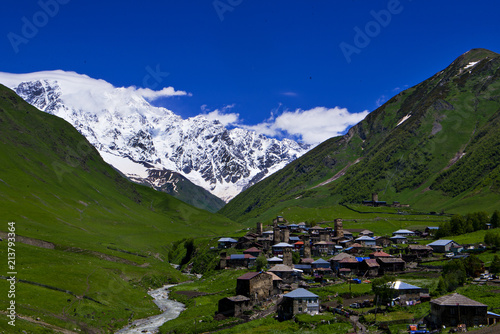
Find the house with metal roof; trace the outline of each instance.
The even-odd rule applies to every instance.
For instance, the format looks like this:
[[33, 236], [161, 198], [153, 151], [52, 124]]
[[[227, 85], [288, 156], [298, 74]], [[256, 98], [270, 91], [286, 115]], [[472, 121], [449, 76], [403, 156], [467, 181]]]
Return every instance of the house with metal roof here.
[[284, 242], [281, 242], [272, 246], [272, 250], [274, 255], [279, 255], [283, 254], [283, 249], [286, 248], [294, 248], [294, 245], [289, 244]]
[[218, 241], [218, 248], [223, 249], [230, 248], [234, 247], [237, 243], [238, 241], [234, 239], [230, 238], [220, 238]]
[[278, 318], [281, 320], [287, 320], [292, 319], [295, 315], [303, 313], [308, 313], [313, 315], [319, 313], [319, 296], [303, 288], [299, 288], [292, 291], [284, 295], [282, 300], [278, 306]]
[[408, 241], [407, 237], [401, 235], [397, 235], [390, 238], [389, 239], [395, 244], [406, 244]]
[[397, 300], [400, 305], [414, 305], [418, 300], [419, 302], [422, 295], [428, 295], [429, 291], [428, 289], [424, 289], [417, 286], [406, 283], [400, 280], [389, 283], [389, 284], [393, 294], [393, 298]]
[[376, 240], [372, 237], [366, 236], [362, 236], [354, 240], [355, 242], [365, 246], [365, 247], [369, 247], [377, 245], [376, 244]]
[[406, 237], [411, 236], [415, 236], [415, 232], [407, 229], [401, 229], [394, 232], [393, 231], [393, 236], [404, 236]]
[[487, 310], [488, 306], [466, 297], [457, 293], [453, 293], [430, 301], [431, 308], [430, 319], [436, 326], [456, 326], [460, 324], [464, 324], [468, 327], [472, 326], [485, 325], [488, 323], [487, 318]]
[[450, 251], [453, 246], [457, 246], [460, 245], [452, 240], [448, 240], [442, 239], [444, 240], [437, 240], [429, 244], [426, 245], [429, 246], [433, 249], [433, 252], [439, 253], [443, 253], [450, 252]]

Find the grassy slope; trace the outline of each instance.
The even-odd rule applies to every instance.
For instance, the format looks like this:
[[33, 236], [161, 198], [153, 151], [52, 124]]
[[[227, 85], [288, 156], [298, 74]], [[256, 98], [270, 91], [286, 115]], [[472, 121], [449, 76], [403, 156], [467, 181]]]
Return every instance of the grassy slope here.
[[[500, 199], [499, 189], [500, 177], [498, 155], [500, 140], [497, 129], [500, 115], [500, 56], [494, 52], [478, 49], [462, 55], [446, 69], [418, 85], [398, 94], [381, 107], [371, 113], [344, 136], [330, 139], [278, 172], [240, 194], [219, 212], [238, 221], [244, 221], [268, 214], [277, 206], [288, 207], [303, 207], [334, 206], [340, 202], [355, 203], [370, 198], [371, 192], [378, 192], [380, 200], [406, 202], [421, 210], [436, 211], [443, 209], [455, 212], [464, 212], [482, 210], [491, 211], [497, 206]], [[328, 179], [347, 167], [345, 175], [326, 185], [314, 188], [318, 184]], [[458, 162], [446, 171], [452, 159], [460, 153], [466, 153]], [[470, 70], [462, 70], [469, 62], [484, 59]], [[412, 115], [403, 124], [395, 126], [405, 115]]]
[[[188, 236], [218, 236], [229, 230], [239, 229], [239, 225], [224, 217], [195, 208], [165, 194], [127, 181], [103, 161], [96, 150], [74, 129], [64, 120], [41, 112], [30, 106], [8, 89], [0, 85], [0, 215], [3, 221], [0, 226], [0, 232], [7, 232], [7, 221], [16, 221], [16, 233], [21, 236], [44, 240], [54, 244], [56, 249], [48, 249], [17, 243], [16, 249], [18, 278], [72, 291], [78, 298], [65, 293], [25, 283], [18, 282], [17, 306], [19, 314], [41, 317], [47, 322], [66, 328], [78, 328], [92, 332], [109, 332], [125, 324], [129, 317], [136, 318], [159, 311], [144, 292], [147, 287], [183, 279], [165, 260], [169, 242]], [[6, 243], [1, 243], [0, 253], [6, 258]], [[80, 298], [84, 295], [97, 299], [101, 304]], [[5, 280], [0, 280], [2, 288], [7, 286]], [[0, 328], [7, 325], [0, 321]]]

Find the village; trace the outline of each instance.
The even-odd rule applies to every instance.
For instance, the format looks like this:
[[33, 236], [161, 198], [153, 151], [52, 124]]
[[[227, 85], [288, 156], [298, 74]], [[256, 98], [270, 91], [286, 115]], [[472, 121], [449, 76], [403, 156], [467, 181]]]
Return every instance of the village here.
[[[336, 314], [350, 320], [359, 334], [365, 332], [360, 310], [375, 316], [382, 310], [382, 306], [401, 306], [410, 308], [421, 303], [430, 301], [430, 312], [420, 319], [413, 319], [407, 325], [408, 333], [426, 333], [451, 328], [461, 331], [496, 324], [500, 319], [500, 315], [492, 312], [489, 306], [457, 293], [446, 294], [437, 298], [432, 298], [428, 288], [423, 288], [398, 279], [401, 274], [430, 272], [438, 276], [441, 270], [424, 264], [433, 260], [461, 259], [468, 256], [467, 249], [480, 249], [484, 245], [461, 245], [451, 239], [434, 240], [433, 236], [440, 227], [429, 226], [422, 230], [398, 229], [389, 236], [376, 236], [373, 231], [356, 229], [344, 230], [342, 218], [333, 220], [333, 227], [309, 226], [305, 223], [289, 224], [283, 216], [277, 216], [267, 230], [262, 223], [257, 223], [255, 229], [236, 239], [225, 237], [218, 239], [218, 249], [220, 253], [219, 270], [228, 270], [245, 268], [249, 271], [236, 279], [233, 296], [220, 299], [218, 305], [218, 317], [237, 317], [249, 320], [272, 314], [280, 321], [289, 320], [300, 314], [318, 315], [326, 312]], [[350, 293], [351, 286], [366, 285], [382, 277], [394, 277], [387, 285], [389, 299], [384, 301], [373, 293], [355, 298], [339, 298], [338, 294], [320, 297], [309, 289], [313, 287], [348, 284]], [[483, 263], [472, 279], [477, 283], [500, 284], [497, 276], [489, 274]], [[346, 293], [345, 297], [354, 297]]]

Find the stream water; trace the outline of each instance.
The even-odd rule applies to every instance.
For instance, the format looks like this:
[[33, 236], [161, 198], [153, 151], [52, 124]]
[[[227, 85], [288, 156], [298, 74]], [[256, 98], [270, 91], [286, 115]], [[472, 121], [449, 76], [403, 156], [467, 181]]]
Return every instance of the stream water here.
[[153, 297], [155, 303], [163, 313], [159, 315], [137, 320], [115, 333], [118, 334], [153, 334], [158, 332], [161, 325], [170, 320], [176, 319], [185, 308], [185, 305], [181, 303], [168, 298], [170, 292], [168, 289], [176, 285], [166, 285], [161, 288], [149, 292], [147, 293]]

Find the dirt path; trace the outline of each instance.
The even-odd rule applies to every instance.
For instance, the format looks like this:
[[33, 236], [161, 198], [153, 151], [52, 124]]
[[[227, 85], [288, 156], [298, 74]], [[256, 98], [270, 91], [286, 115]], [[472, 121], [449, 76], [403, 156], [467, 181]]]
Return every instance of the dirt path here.
[[[36, 324], [48, 329], [50, 329], [59, 333], [68, 334], [80, 334], [80, 333], [68, 330], [39, 320], [36, 320], [28, 316], [21, 315], [17, 314], [16, 317], [17, 318]], [[8, 314], [6, 312], [2, 311], [0, 311], [0, 313], [4, 314]]]

